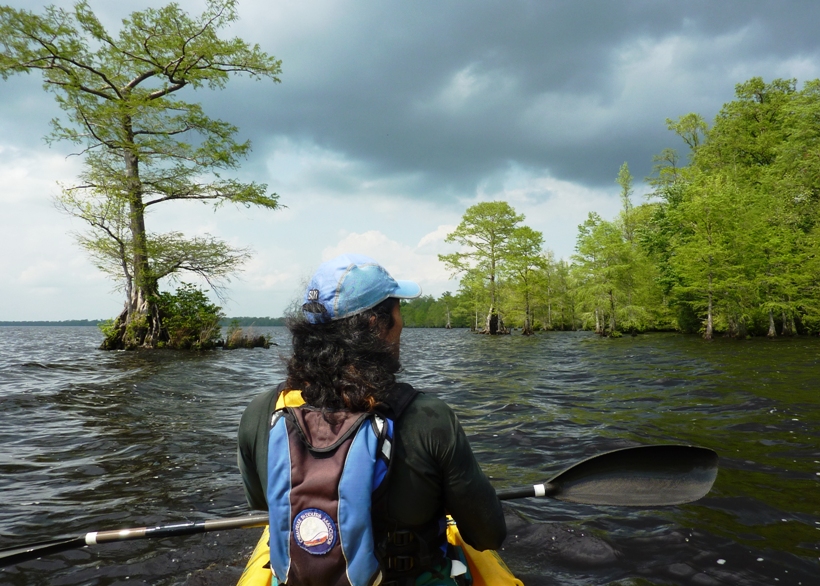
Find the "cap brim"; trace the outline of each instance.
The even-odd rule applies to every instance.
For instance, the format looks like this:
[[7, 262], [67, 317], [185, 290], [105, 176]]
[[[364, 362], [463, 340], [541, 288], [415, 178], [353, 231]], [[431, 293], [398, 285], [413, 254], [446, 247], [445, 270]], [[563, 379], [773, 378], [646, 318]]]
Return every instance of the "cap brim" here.
[[420, 286], [416, 283], [411, 281], [407, 281], [397, 280], [397, 287], [390, 296], [391, 297], [406, 299], [412, 299], [421, 296], [422, 291]]

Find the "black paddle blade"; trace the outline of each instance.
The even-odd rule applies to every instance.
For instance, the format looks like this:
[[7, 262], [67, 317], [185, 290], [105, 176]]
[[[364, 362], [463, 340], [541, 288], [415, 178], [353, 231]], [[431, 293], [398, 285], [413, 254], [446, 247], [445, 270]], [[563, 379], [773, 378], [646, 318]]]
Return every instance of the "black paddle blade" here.
[[86, 546], [85, 537], [75, 537], [66, 539], [46, 541], [36, 543], [32, 543], [19, 547], [0, 550], [0, 567], [4, 567], [38, 558], [47, 555], [61, 552]]
[[565, 470], [548, 482], [549, 497], [570, 502], [598, 505], [633, 506], [661, 506], [682, 504], [698, 500], [708, 493], [716, 479], [718, 467], [718, 455], [713, 451], [706, 448], [682, 445], [649, 445], [622, 449], [598, 455], [583, 461]]

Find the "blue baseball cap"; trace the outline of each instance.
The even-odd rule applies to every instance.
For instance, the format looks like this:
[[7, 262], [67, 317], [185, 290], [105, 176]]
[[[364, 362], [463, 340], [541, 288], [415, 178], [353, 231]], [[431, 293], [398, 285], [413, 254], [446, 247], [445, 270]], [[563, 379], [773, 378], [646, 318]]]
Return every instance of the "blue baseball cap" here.
[[352, 316], [372, 308], [388, 298], [412, 299], [421, 296], [421, 287], [413, 281], [397, 281], [375, 260], [367, 256], [356, 254], [344, 254], [322, 264], [313, 275], [304, 296], [303, 313], [310, 323], [324, 323]]

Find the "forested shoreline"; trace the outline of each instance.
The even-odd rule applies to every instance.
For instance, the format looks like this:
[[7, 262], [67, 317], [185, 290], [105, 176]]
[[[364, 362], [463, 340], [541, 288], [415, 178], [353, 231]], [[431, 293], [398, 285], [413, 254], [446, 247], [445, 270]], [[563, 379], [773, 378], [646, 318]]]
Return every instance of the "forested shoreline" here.
[[820, 333], [820, 293], [818, 285], [820, 166], [820, 80], [808, 81], [799, 91], [795, 80], [777, 79], [768, 83], [757, 77], [736, 86], [736, 99], [724, 105], [710, 127], [699, 114], [691, 113], [665, 123], [689, 146], [684, 156], [669, 148], [654, 156], [654, 174], [646, 180], [652, 189], [642, 205], [632, 204], [633, 179], [625, 162], [616, 179], [621, 188], [622, 208], [617, 218], [605, 220], [593, 211], [579, 229], [573, 258], [556, 260], [551, 252], [543, 249], [543, 235], [522, 224], [524, 218], [503, 201], [472, 206], [447, 241], [460, 243], [464, 252], [439, 257], [461, 280], [458, 293], [418, 299], [403, 305], [404, 322], [410, 327], [468, 327], [488, 333], [504, 333], [517, 326], [524, 331], [585, 329], [610, 336], [649, 331], [698, 332], [708, 339], [718, 334], [735, 337], [810, 334]]
[[[529, 335], [537, 330], [591, 330], [605, 337], [652, 331], [677, 331], [711, 337], [784, 336], [820, 333], [820, 113], [820, 80], [808, 81], [799, 90], [795, 80], [775, 79], [768, 83], [758, 76], [736, 86], [735, 99], [724, 106], [710, 125], [696, 112], [666, 121], [667, 127], [687, 145], [686, 154], [667, 148], [653, 158], [655, 172], [646, 180], [651, 189], [643, 203], [633, 203], [634, 180], [625, 162], [614, 180], [620, 185], [621, 211], [609, 221], [593, 211], [578, 228], [574, 255], [560, 260], [544, 246], [543, 234], [526, 225], [524, 217], [503, 201], [479, 203], [467, 209], [458, 227], [445, 240], [459, 245], [459, 252], [438, 257], [460, 280], [457, 292], [403, 302], [403, 316], [406, 327], [466, 327], [488, 334], [507, 333], [514, 327]], [[224, 318], [214, 305], [210, 329], [217, 325], [238, 327], [284, 325], [284, 318]], [[0, 325], [96, 325], [97, 320], [69, 320], [61, 322], [4, 322]], [[178, 300], [185, 290], [165, 301]]]

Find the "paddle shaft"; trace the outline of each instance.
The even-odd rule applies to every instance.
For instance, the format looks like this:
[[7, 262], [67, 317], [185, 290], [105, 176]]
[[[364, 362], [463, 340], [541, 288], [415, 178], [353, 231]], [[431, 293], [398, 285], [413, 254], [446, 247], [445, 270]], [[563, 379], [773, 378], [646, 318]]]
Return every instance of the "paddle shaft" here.
[[149, 538], [162, 538], [194, 534], [212, 531], [225, 530], [263, 526], [268, 523], [268, 515], [258, 515], [214, 520], [199, 522], [188, 522], [150, 528], [146, 527], [133, 529], [113, 530], [87, 533], [85, 537], [87, 546], [107, 542]]
[[551, 497], [557, 491], [557, 487], [551, 483], [545, 483], [543, 484], [538, 484], [526, 487], [517, 488], [497, 491], [497, 496], [499, 500], [509, 500], [532, 497]]
[[90, 532], [81, 536], [59, 540], [35, 543], [20, 547], [0, 551], [0, 567], [12, 565], [51, 554], [101, 543], [142, 539], [176, 537], [214, 531], [244, 528], [260, 527], [268, 524], [269, 518], [267, 514], [213, 520], [198, 522], [189, 522], [160, 526]]

